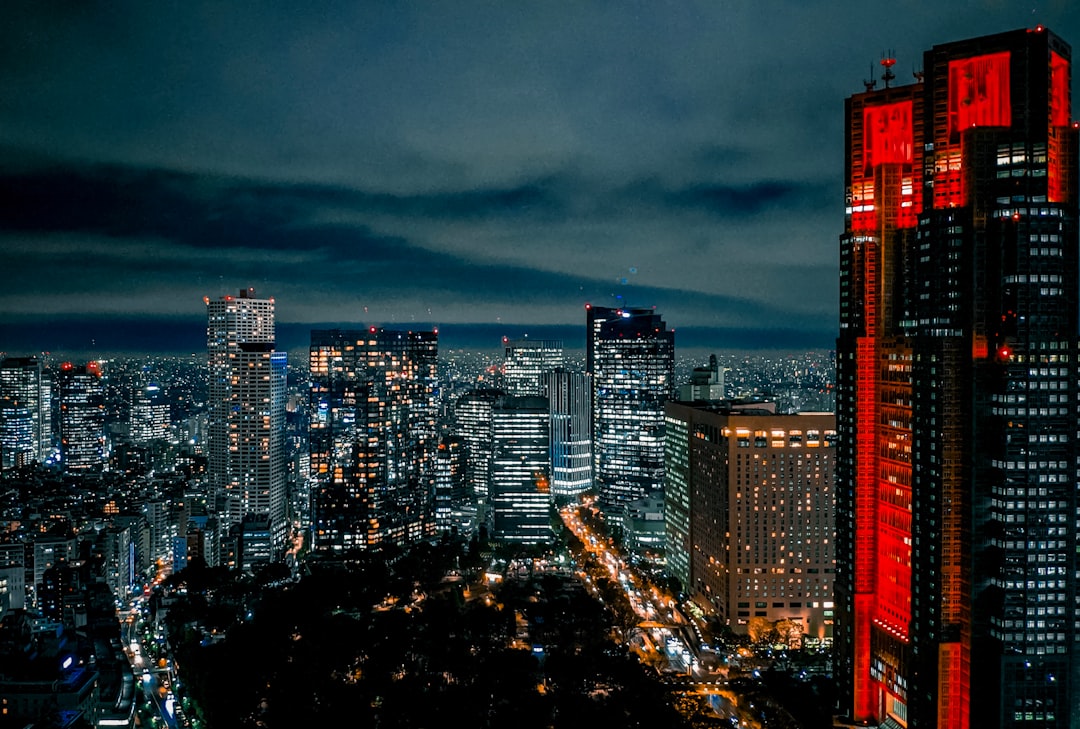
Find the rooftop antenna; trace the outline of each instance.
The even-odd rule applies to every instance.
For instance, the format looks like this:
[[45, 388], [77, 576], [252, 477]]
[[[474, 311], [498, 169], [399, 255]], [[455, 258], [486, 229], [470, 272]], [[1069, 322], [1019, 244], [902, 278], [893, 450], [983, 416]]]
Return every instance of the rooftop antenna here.
[[923, 69], [916, 69], [913, 64], [912, 70], [912, 74], [915, 79], [917, 83], [923, 83], [925, 74]]
[[873, 90], [877, 83], [874, 77], [874, 67], [872, 63], [870, 65], [870, 79], [866, 80], [865, 78], [863, 82], [867, 92]]
[[892, 69], [896, 63], [896, 59], [893, 51], [892, 50], [883, 53], [880, 63], [884, 69], [883, 77], [885, 88], [889, 88], [890, 82], [896, 78], [895, 74]]

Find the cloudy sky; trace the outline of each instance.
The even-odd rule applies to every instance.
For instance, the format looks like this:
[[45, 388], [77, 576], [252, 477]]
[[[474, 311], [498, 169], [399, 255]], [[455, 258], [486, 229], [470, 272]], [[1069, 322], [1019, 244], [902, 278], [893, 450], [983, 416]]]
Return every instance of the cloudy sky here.
[[474, 346], [505, 335], [562, 336], [573, 347], [584, 341], [584, 303], [656, 306], [682, 343], [725, 349], [830, 347], [837, 328], [837, 236], [842, 231], [843, 105], [889, 48], [903, 84], [933, 44], [1040, 24], [1080, 45], [1080, 15], [1073, 0], [984, 0], [617, 2], [162, 2], [8, 0], [0, 24], [0, 352], [190, 350], [204, 346], [205, 296], [217, 297], [247, 286], [275, 299], [285, 346], [301, 346], [312, 325], [347, 324], [439, 329], [447, 346]]

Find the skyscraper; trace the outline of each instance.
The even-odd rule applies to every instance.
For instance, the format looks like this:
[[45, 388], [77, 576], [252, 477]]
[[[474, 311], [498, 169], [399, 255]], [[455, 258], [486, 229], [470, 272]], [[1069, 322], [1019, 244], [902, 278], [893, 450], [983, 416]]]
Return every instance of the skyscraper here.
[[517, 340], [503, 339], [504, 355], [503, 378], [505, 391], [512, 396], [543, 395], [542, 374], [563, 365], [563, 346], [560, 340], [532, 340], [525, 338]]
[[51, 444], [51, 381], [40, 360], [34, 357], [8, 357], [0, 360], [0, 469], [22, 466], [48, 457]]
[[138, 443], [146, 443], [154, 440], [167, 438], [169, 434], [170, 418], [170, 406], [161, 387], [157, 384], [151, 382], [133, 389], [130, 422], [131, 441]]
[[476, 499], [483, 505], [488, 495], [490, 467], [492, 450], [491, 419], [494, 405], [505, 394], [502, 390], [487, 388], [468, 391], [460, 396], [454, 406], [455, 433], [464, 439], [466, 447], [466, 480], [469, 488]]
[[617, 309], [587, 306], [587, 371], [592, 377], [592, 432], [595, 481], [601, 503], [610, 506], [637, 499], [663, 488], [664, 446], [664, 404], [674, 394], [674, 333], [653, 309]]
[[838, 344], [837, 667], [842, 703], [857, 720], [890, 721], [909, 727], [1069, 727], [1078, 715], [1077, 606], [1077, 233], [1078, 201], [1077, 129], [1070, 119], [1070, 48], [1042, 27], [935, 46], [924, 56], [924, 82], [890, 89], [891, 67], [886, 64], [886, 86], [847, 100], [846, 223], [841, 242], [841, 312]]
[[496, 403], [492, 412], [492, 433], [493, 451], [490, 476], [491, 536], [495, 541], [524, 544], [547, 544], [554, 537], [551, 529], [552, 503], [550, 489], [550, 456], [548, 410], [546, 398], [538, 396], [506, 396]]
[[274, 299], [257, 299], [254, 289], [239, 290], [238, 296], [224, 296], [216, 300], [204, 299], [207, 309], [207, 339], [209, 371], [207, 452], [209, 481], [219, 518], [225, 528], [238, 524], [248, 515], [263, 515], [268, 519], [275, 549], [283, 548], [288, 537], [285, 447], [286, 354], [275, 350]]
[[434, 514], [436, 528], [441, 532], [457, 531], [462, 534], [466, 533], [476, 514], [475, 502], [467, 491], [466, 482], [465, 440], [459, 436], [445, 436], [439, 443], [435, 459], [435, 481]]
[[373, 327], [365, 330], [314, 330], [311, 334], [310, 359], [311, 378], [311, 470], [316, 483], [312, 490], [314, 545], [319, 550], [338, 551], [353, 548], [364, 549], [382, 543], [402, 544], [434, 534], [435, 455], [438, 442], [436, 419], [438, 332], [395, 331]]
[[96, 361], [77, 367], [68, 361], [61, 365], [56, 379], [61, 456], [64, 470], [70, 473], [85, 472], [102, 469], [107, 459], [105, 431], [105, 390], [100, 367]]
[[551, 462], [551, 491], [554, 501], [564, 503], [572, 501], [592, 487], [592, 446], [590, 434], [590, 379], [584, 374], [559, 368], [542, 374], [542, 390], [549, 403]]

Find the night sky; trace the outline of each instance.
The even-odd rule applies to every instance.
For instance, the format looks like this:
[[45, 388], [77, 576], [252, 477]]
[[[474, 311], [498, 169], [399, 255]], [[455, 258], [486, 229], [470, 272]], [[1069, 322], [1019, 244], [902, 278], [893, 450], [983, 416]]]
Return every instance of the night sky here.
[[1080, 12], [1074, 0], [957, 2], [951, 0], [619, 2], [60, 2], [8, 0], [0, 26], [0, 350], [14, 355], [42, 351], [196, 351], [205, 348], [205, 295], [216, 297], [247, 286], [276, 299], [280, 339], [286, 348], [305, 345], [308, 328], [330, 324], [440, 329], [443, 346], [496, 346], [500, 336], [556, 336], [583, 345], [585, 304], [655, 306], [677, 333], [677, 344], [725, 349], [829, 349], [837, 330], [837, 238], [843, 227], [843, 98], [859, 91], [887, 48], [897, 56], [898, 83], [910, 83], [926, 49], [952, 40], [1044, 24], [1080, 49]]

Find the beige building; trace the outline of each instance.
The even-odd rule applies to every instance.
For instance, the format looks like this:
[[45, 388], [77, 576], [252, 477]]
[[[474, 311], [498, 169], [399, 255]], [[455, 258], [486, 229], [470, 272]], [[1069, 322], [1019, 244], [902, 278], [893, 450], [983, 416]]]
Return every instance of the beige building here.
[[734, 409], [723, 404], [668, 403], [666, 413], [669, 434], [686, 441], [668, 443], [669, 472], [666, 487], [668, 525], [669, 563], [685, 565], [682, 581], [688, 595], [738, 632], [747, 632], [752, 618], [798, 621], [804, 633], [816, 638], [831, 637], [833, 610], [835, 488], [834, 484], [835, 416], [829, 413], [778, 415], [763, 409]]

